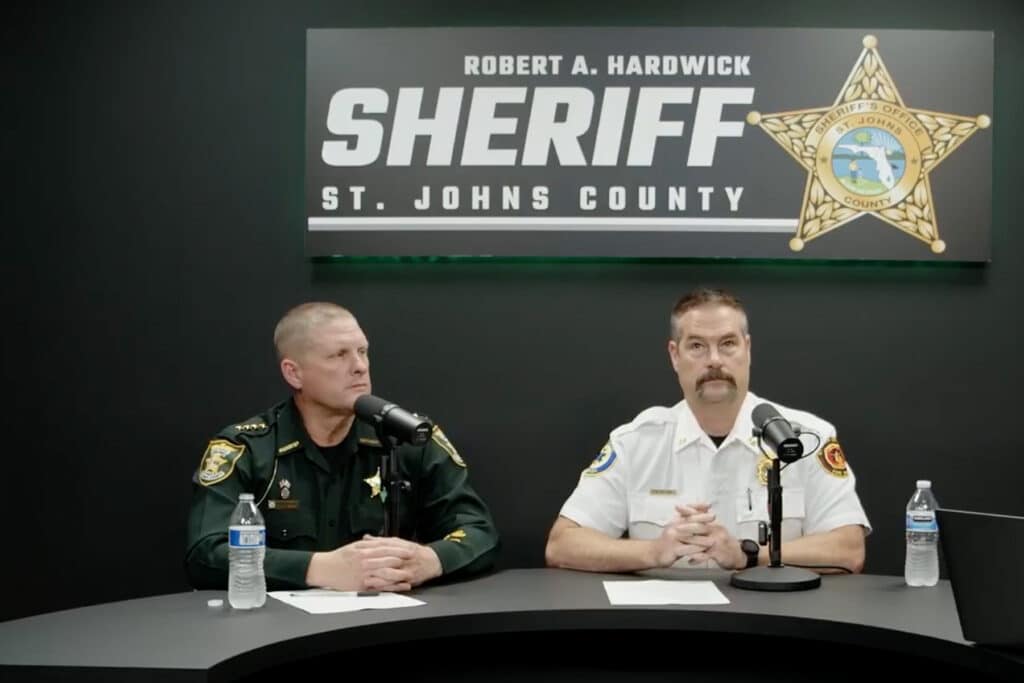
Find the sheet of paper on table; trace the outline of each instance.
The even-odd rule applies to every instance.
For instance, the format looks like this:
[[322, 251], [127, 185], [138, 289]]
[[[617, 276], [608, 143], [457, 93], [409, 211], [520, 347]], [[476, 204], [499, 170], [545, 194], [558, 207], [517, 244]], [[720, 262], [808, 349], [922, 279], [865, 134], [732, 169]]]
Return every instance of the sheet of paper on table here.
[[348, 612], [369, 609], [391, 609], [415, 606], [425, 604], [423, 601], [404, 595], [386, 592], [372, 595], [319, 589], [311, 589], [303, 591], [273, 591], [268, 593], [269, 596], [297, 608], [312, 614], [324, 614]]
[[729, 604], [728, 598], [720, 591], [712, 581], [694, 580], [640, 580], [636, 581], [604, 581], [603, 584], [611, 605], [702, 605]]

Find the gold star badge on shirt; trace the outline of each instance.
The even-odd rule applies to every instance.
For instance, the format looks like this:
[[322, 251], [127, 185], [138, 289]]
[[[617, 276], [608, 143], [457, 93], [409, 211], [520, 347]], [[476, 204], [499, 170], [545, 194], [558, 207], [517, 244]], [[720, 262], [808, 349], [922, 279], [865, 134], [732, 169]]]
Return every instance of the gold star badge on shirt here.
[[377, 471], [371, 476], [362, 480], [370, 487], [370, 499], [381, 495], [381, 478], [379, 466]]
[[756, 464], [757, 479], [759, 483], [764, 486], [768, 485], [769, 472], [772, 468], [774, 463], [773, 459], [763, 454]]
[[867, 213], [928, 244], [934, 253], [942, 253], [946, 247], [939, 234], [928, 173], [978, 130], [989, 127], [991, 120], [986, 114], [972, 117], [907, 108], [877, 50], [878, 40], [870, 35], [863, 38], [863, 50], [831, 107], [762, 114], [754, 110], [747, 115], [747, 123], [759, 126], [809, 172], [796, 234], [790, 241], [790, 249], [800, 251], [809, 242]]

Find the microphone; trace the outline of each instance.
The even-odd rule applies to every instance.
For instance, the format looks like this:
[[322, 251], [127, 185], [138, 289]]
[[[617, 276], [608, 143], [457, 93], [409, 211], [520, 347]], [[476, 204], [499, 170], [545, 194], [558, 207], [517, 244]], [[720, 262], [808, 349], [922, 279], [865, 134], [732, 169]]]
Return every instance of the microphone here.
[[358, 397], [355, 402], [354, 409], [357, 418], [373, 426], [380, 434], [392, 437], [399, 443], [409, 443], [413, 445], [422, 445], [427, 443], [431, 437], [434, 425], [430, 420], [409, 412], [382, 398], [367, 394]]
[[[806, 568], [783, 565], [781, 558], [783, 503], [783, 491], [781, 483], [781, 462], [789, 463], [800, 459], [805, 449], [798, 436], [800, 428], [782, 417], [772, 405], [763, 402], [752, 410], [753, 433], [758, 439], [767, 443], [776, 454], [767, 473], [768, 508], [770, 529], [768, 533], [769, 557], [769, 566], [757, 566], [734, 573], [730, 579], [731, 585], [744, 589], [767, 591], [792, 591], [818, 588], [821, 584], [820, 576]], [[759, 522], [759, 537], [763, 538], [765, 531], [764, 522]]]
[[804, 452], [804, 447], [797, 435], [798, 432], [789, 421], [782, 417], [772, 405], [763, 403], [755, 407], [752, 412], [753, 430], [754, 436], [762, 438], [775, 453], [782, 462], [790, 463], [800, 459]]

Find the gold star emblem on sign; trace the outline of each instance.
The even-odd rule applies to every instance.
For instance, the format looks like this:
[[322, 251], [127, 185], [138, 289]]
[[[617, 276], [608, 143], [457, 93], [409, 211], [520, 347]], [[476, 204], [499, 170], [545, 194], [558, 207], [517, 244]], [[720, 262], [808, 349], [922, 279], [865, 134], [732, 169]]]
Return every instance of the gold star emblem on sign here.
[[748, 124], [759, 126], [809, 172], [796, 234], [789, 242], [790, 249], [800, 252], [808, 242], [868, 213], [929, 245], [934, 254], [942, 253], [947, 246], [940, 238], [928, 174], [975, 132], [992, 124], [987, 115], [972, 117], [907, 108], [877, 51], [878, 40], [870, 35], [863, 38], [863, 50], [831, 107], [762, 114], [754, 110], [747, 115]]

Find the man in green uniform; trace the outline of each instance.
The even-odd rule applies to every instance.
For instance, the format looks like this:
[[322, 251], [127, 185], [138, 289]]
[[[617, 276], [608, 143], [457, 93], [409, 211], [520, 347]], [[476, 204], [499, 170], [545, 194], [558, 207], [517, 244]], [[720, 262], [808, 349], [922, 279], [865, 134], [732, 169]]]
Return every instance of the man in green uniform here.
[[209, 443], [193, 479], [193, 496], [188, 526], [187, 573], [194, 587], [225, 589], [228, 575], [228, 525], [241, 492], [252, 493], [266, 521], [267, 539], [265, 570], [269, 589], [324, 587], [342, 590], [403, 591], [442, 575], [466, 576], [492, 567], [500, 542], [488, 508], [469, 484], [465, 462], [438, 426], [425, 446], [401, 445], [395, 451], [402, 477], [411, 483], [411, 490], [402, 494], [398, 537], [382, 537], [386, 492], [381, 490], [381, 457], [384, 451], [372, 427], [354, 419], [355, 398], [371, 392], [367, 339], [352, 313], [334, 303], [306, 303], [289, 311], [276, 326], [274, 338], [283, 377], [292, 389], [292, 397], [254, 418], [226, 427]]

